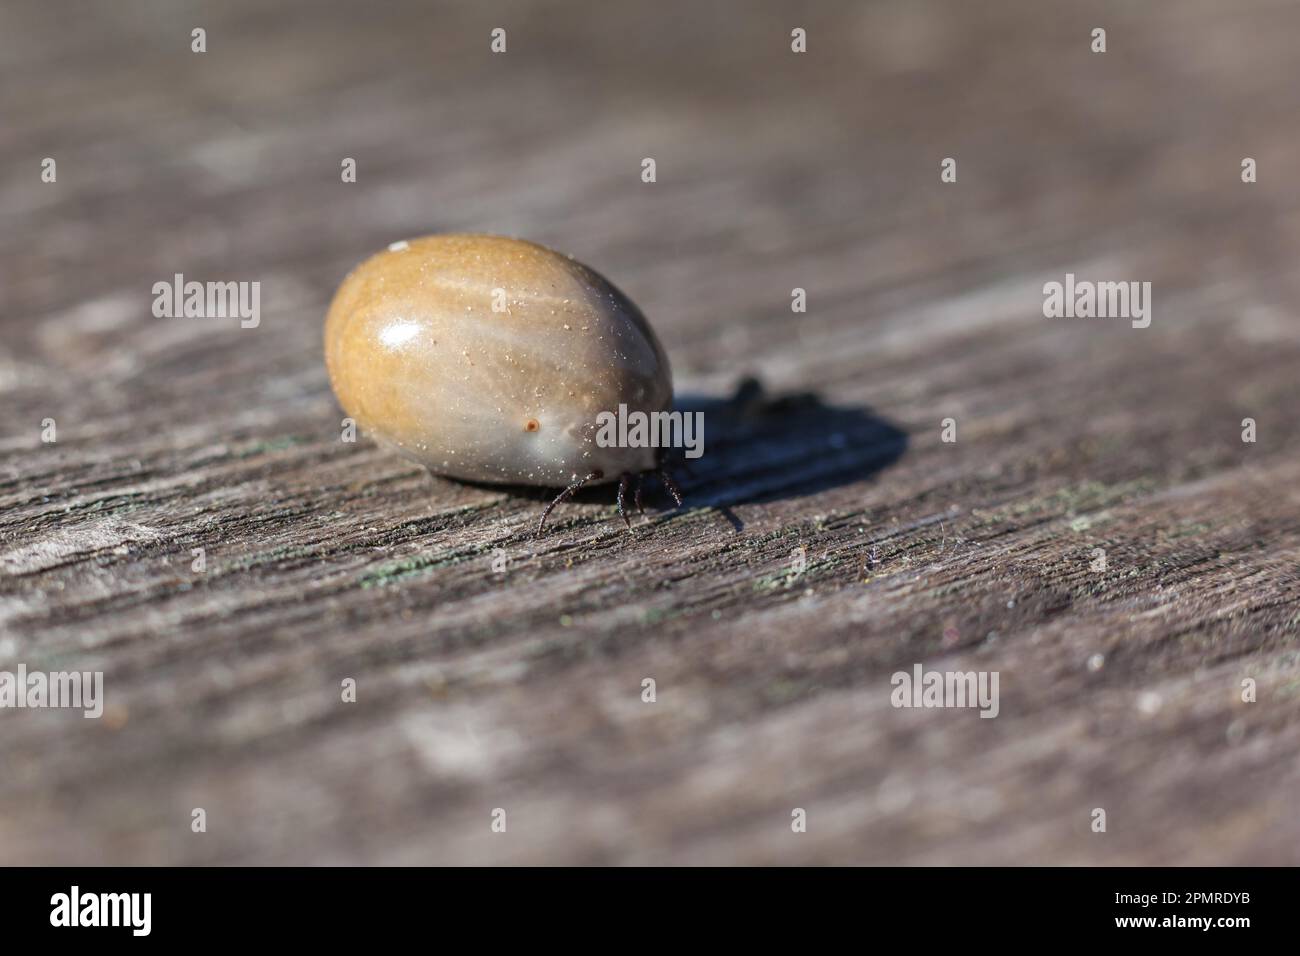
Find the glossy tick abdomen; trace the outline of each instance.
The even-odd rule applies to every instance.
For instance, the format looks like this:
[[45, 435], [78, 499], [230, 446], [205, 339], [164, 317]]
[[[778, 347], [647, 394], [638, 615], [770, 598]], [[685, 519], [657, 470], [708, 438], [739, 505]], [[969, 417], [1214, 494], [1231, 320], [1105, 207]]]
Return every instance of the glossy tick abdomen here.
[[656, 467], [656, 448], [599, 447], [597, 416], [620, 407], [650, 413], [671, 409], [672, 377], [665, 352], [639, 309], [604, 277], [574, 260], [530, 242], [494, 236], [450, 234], [399, 242], [361, 264], [343, 281], [328, 311], [325, 334], [326, 363], [333, 388], [342, 407], [364, 432], [438, 474], [466, 480], [562, 487], [590, 475], [592, 484]]

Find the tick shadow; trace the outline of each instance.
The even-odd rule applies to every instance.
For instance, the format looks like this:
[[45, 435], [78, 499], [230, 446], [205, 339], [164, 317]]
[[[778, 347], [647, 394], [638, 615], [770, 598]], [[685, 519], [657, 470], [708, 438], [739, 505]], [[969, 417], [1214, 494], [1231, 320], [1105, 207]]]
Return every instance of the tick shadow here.
[[900, 459], [908, 447], [907, 433], [865, 407], [828, 405], [814, 392], [771, 394], [756, 378], [746, 378], [729, 399], [686, 394], [678, 396], [675, 410], [704, 413], [704, 454], [696, 460], [672, 459], [671, 464], [681, 463], [687, 479], [679, 483], [690, 507], [715, 507], [739, 532], [744, 526], [731, 509], [736, 505], [805, 497], [871, 478]]
[[[869, 479], [898, 460], [906, 450], [909, 438], [904, 431], [864, 407], [827, 405], [813, 392], [771, 394], [755, 378], [746, 378], [731, 397], [712, 397], [688, 393], [677, 396], [674, 411], [703, 414], [703, 455], [687, 460], [678, 449], [665, 454], [664, 464], [681, 489], [687, 508], [713, 507], [739, 532], [744, 525], [731, 509], [735, 505], [798, 498]], [[647, 475], [645, 501], [647, 515], [674, 504], [656, 477]], [[581, 489], [570, 500], [577, 503], [610, 505], [615, 493], [609, 484]], [[545, 503], [556, 497], [554, 491], [511, 486], [511, 492]]]

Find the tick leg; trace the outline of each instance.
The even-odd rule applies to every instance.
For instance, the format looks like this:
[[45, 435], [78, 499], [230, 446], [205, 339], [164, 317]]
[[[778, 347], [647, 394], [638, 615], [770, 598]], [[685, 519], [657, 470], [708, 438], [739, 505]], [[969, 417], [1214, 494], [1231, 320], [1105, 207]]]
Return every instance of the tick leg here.
[[681, 507], [683, 503], [682, 496], [678, 487], [675, 482], [665, 469], [661, 468], [658, 473], [664, 485], [676, 502], [677, 507]]
[[536, 534], [540, 536], [544, 528], [545, 522], [554, 508], [569, 498], [587, 482], [600, 476], [598, 472], [593, 472], [569, 485], [551, 502], [545, 508], [541, 516]]
[[625, 497], [629, 484], [631, 475], [625, 471], [620, 477], [616, 500], [619, 516], [623, 519], [628, 530], [631, 528], [629, 519], [624, 506]]
[[644, 473], [637, 474], [637, 480], [634, 495], [634, 501], [640, 515], [644, 516], [644, 512], [642, 496], [644, 479]]

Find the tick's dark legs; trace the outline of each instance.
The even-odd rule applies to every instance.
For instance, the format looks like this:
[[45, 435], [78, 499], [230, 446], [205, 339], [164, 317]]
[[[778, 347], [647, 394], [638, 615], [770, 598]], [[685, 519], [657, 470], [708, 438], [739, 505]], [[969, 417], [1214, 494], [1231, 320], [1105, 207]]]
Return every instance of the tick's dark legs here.
[[619, 516], [624, 520], [626, 526], [630, 531], [631, 525], [624, 506], [626, 492], [628, 489], [631, 477], [630, 473], [624, 472], [620, 478], [616, 499]]
[[[619, 515], [623, 518], [630, 531], [630, 522], [626, 513], [625, 504], [626, 493], [633, 476], [629, 473], [624, 473], [621, 477], [618, 491], [617, 500]], [[682, 505], [683, 499], [677, 486], [665, 469], [659, 469], [658, 474], [665, 487], [673, 497], [678, 507]], [[634, 496], [634, 502], [639, 514], [644, 515], [643, 498], [644, 472], [637, 474]]]
[[544, 528], [545, 523], [550, 514], [555, 507], [568, 499], [586, 483], [591, 480], [601, 477], [601, 473], [596, 471], [572, 483], [561, 492], [544, 510], [541, 516], [536, 534], [540, 536]]
[[665, 469], [660, 468], [658, 472], [659, 476], [665, 487], [671, 495], [680, 509], [683, 503], [682, 496], [678, 487], [675, 482]]
[[[540, 518], [536, 534], [540, 536], [550, 514], [557, 506], [570, 498], [589, 481], [603, 477], [603, 472], [597, 470], [572, 483], [545, 507]], [[631, 525], [626, 506], [626, 497], [633, 477], [631, 473], [625, 472], [620, 477], [616, 500], [619, 515], [623, 520], [630, 531]], [[657, 473], [661, 481], [675, 501], [678, 507], [682, 506], [683, 500], [680, 490], [666, 469], [660, 468]], [[634, 502], [640, 514], [644, 515], [642, 497], [644, 473], [635, 475], [637, 479], [634, 494]]]

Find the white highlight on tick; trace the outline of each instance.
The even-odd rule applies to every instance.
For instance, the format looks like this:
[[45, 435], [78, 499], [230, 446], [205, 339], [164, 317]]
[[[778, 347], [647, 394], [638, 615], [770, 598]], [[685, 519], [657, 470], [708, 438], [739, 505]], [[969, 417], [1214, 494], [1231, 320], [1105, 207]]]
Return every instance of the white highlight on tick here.
[[396, 348], [410, 341], [419, 335], [421, 330], [418, 324], [411, 322], [399, 322], [385, 327], [380, 334], [380, 341], [389, 348]]

